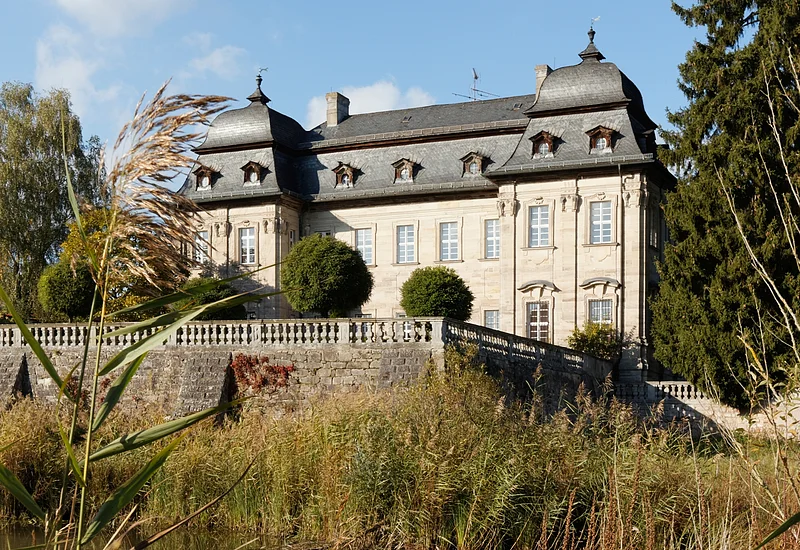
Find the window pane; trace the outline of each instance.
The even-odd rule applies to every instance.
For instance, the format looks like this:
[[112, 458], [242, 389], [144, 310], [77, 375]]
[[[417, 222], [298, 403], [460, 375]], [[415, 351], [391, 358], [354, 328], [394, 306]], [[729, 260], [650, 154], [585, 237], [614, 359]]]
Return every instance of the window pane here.
[[361, 254], [366, 265], [373, 265], [373, 248], [372, 229], [358, 229], [356, 232], [356, 248]]
[[589, 300], [589, 319], [591, 323], [606, 324], [612, 324], [613, 320], [613, 316], [612, 309], [613, 303], [611, 299], [607, 299], [603, 300]]
[[249, 228], [239, 228], [240, 252], [240, 264], [255, 264], [255, 228], [251, 227]]
[[208, 252], [209, 248], [208, 238], [209, 234], [208, 231], [198, 231], [195, 235], [194, 260], [199, 263], [203, 263], [209, 260]]
[[528, 304], [529, 336], [530, 338], [544, 342], [549, 342], [549, 302], [544, 301], [532, 302]]
[[500, 258], [500, 228], [499, 219], [485, 220], [485, 258]]
[[534, 206], [529, 209], [529, 236], [528, 247], [549, 246], [549, 206]]
[[445, 261], [458, 259], [458, 236], [457, 223], [455, 222], [440, 223], [440, 260]]
[[484, 313], [484, 327], [492, 329], [499, 330], [499, 310], [486, 310]]
[[591, 203], [591, 227], [590, 242], [593, 244], [608, 243], [612, 243], [612, 212], [611, 201], [604, 201], [600, 202], [595, 202]]
[[414, 225], [403, 225], [401, 226], [397, 226], [397, 263], [411, 263], [415, 262], [415, 242]]

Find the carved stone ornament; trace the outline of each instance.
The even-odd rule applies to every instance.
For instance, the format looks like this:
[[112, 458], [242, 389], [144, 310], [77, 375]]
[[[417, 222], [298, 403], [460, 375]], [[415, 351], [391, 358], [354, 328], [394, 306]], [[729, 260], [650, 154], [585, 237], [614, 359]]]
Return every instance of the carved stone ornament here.
[[273, 220], [272, 220], [268, 218], [264, 218], [262, 221], [263, 230], [265, 234], [272, 232], [273, 225]]
[[542, 197], [537, 197], [533, 199], [533, 204], [538, 205], [542, 205], [544, 202], [544, 198]]
[[562, 211], [577, 212], [580, 202], [580, 198], [577, 194], [573, 193], [561, 195], [561, 201]]
[[623, 197], [624, 203], [626, 207], [643, 207], [647, 205], [649, 193], [646, 189], [633, 189], [624, 192]]
[[517, 201], [514, 199], [499, 199], [497, 202], [497, 206], [498, 216], [501, 217], [511, 216], [512, 217], [516, 215], [516, 211]]
[[606, 199], [606, 195], [604, 192], [600, 192], [596, 194], [596, 198], [597, 200], [602, 201]]

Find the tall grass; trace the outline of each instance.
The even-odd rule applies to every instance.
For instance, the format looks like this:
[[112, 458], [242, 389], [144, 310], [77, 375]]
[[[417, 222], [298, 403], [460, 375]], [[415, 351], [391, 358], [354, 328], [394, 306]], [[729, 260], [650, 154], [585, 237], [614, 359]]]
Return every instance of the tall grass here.
[[[747, 459], [720, 438], [692, 436], [685, 426], [660, 427], [639, 421], [625, 405], [581, 397], [574, 410], [544, 421], [521, 405], [506, 403], [497, 383], [463, 357], [450, 353], [447, 373], [432, 374], [422, 383], [401, 393], [366, 393], [318, 402], [306, 412], [276, 418], [254, 408], [219, 426], [209, 423], [193, 431], [156, 475], [139, 503], [141, 515], [167, 522], [186, 515], [230, 486], [250, 459], [257, 458], [248, 475], [220, 505], [199, 518], [198, 523], [222, 530], [250, 531], [283, 540], [321, 540], [347, 547], [416, 548], [667, 549], [690, 548], [716, 549], [752, 547], [780, 523], [772, 503], [791, 503], [784, 465], [777, 463], [774, 443], [754, 437], [740, 437], [738, 442]], [[23, 401], [0, 415], [0, 447], [37, 417], [43, 426], [4, 453], [13, 452], [17, 473], [35, 472], [39, 492], [55, 500], [59, 464], [49, 463], [46, 448], [58, 445], [58, 435], [47, 428], [51, 415], [43, 405]], [[112, 487], [147, 460], [144, 454], [104, 460], [90, 483]], [[118, 415], [109, 421], [127, 432], [143, 415]], [[3, 496], [0, 511], [7, 520], [19, 511]], [[790, 444], [788, 472], [797, 472], [797, 447]], [[800, 548], [795, 538], [783, 538], [783, 548]]]

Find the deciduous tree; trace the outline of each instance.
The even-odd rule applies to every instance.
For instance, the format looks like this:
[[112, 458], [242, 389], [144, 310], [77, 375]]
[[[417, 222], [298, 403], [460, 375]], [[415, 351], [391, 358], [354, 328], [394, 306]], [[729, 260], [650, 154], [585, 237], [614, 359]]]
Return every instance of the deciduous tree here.
[[402, 298], [400, 304], [408, 316], [437, 316], [448, 317], [459, 320], [467, 320], [471, 315], [474, 296], [464, 281], [453, 269], [442, 266], [420, 268], [413, 271], [408, 279], [401, 287]]

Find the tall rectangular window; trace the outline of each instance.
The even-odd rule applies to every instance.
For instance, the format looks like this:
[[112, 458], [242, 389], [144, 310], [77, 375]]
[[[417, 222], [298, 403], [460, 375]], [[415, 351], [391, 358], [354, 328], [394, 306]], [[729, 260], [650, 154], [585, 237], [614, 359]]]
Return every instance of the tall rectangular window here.
[[531, 302], [527, 305], [529, 329], [528, 332], [529, 339], [530, 338], [544, 342], [549, 342], [549, 329], [550, 321], [549, 302], [545, 301]]
[[397, 227], [396, 243], [397, 253], [396, 258], [398, 263], [413, 263], [416, 261], [415, 248], [415, 231], [413, 225], [402, 225]]
[[440, 224], [440, 261], [447, 261], [458, 260], [458, 230], [456, 222], [446, 222]]
[[589, 300], [589, 321], [593, 323], [602, 324], [612, 324], [613, 320], [613, 301], [610, 299], [603, 299], [601, 300]]
[[651, 208], [648, 212], [649, 228], [649, 244], [651, 247], [658, 248], [659, 244], [660, 229], [661, 225], [660, 222], [659, 209], [655, 208]]
[[590, 210], [591, 214], [591, 235], [590, 240], [591, 244], [603, 244], [612, 242], [612, 205], [611, 201], [602, 201], [600, 202], [592, 202]]
[[355, 232], [356, 248], [361, 254], [366, 265], [373, 265], [373, 245], [372, 228], [366, 229], [357, 229]]
[[209, 259], [209, 244], [208, 240], [209, 236], [209, 231], [199, 231], [195, 233], [194, 246], [194, 260], [199, 263], [206, 263]]
[[256, 264], [255, 241], [256, 235], [255, 235], [255, 227], [239, 228], [240, 258], [240, 264]]
[[495, 259], [500, 257], [500, 223], [498, 219], [492, 219], [484, 221], [485, 248], [485, 259]]
[[541, 247], [550, 245], [549, 236], [549, 207], [545, 205], [543, 206], [533, 206], [529, 208], [529, 232], [528, 247]]
[[492, 329], [499, 330], [499, 310], [484, 310], [484, 327]]

